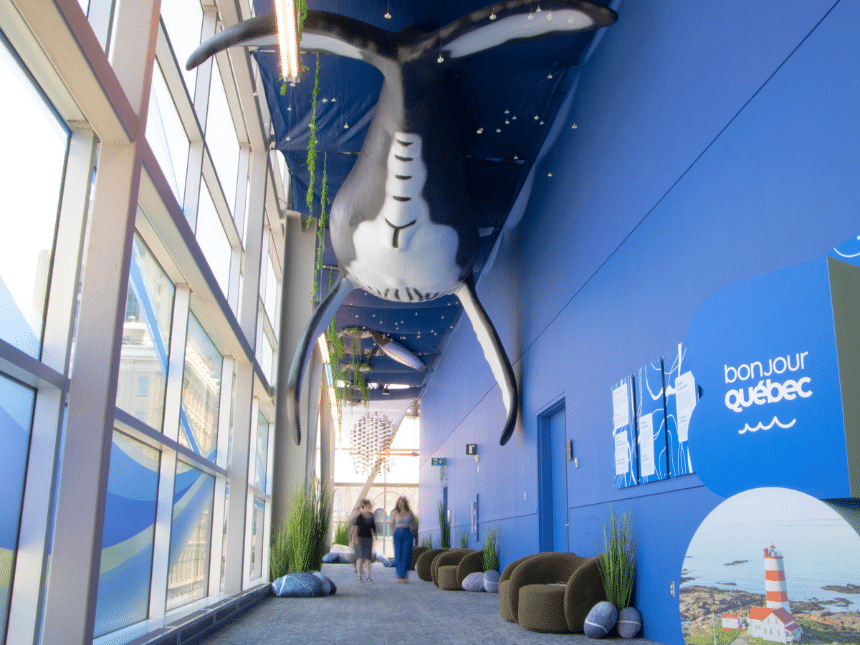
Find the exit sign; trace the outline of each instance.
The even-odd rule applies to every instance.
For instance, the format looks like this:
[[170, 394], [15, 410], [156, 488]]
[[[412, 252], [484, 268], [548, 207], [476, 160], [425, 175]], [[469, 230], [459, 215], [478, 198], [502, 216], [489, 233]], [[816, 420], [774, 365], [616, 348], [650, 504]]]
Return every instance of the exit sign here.
[[446, 465], [446, 458], [431, 458], [431, 466], [442, 466]]
[[469, 455], [477, 455], [477, 444], [466, 444], [466, 454]]

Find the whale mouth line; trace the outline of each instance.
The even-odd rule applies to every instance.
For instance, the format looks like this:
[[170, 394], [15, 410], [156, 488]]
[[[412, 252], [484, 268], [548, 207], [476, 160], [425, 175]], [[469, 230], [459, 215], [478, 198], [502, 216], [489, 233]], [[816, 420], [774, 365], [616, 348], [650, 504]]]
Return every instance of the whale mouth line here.
[[394, 229], [393, 233], [392, 246], [394, 248], [399, 248], [399, 235], [401, 230], [407, 228], [416, 224], [417, 220], [413, 220], [405, 225], [401, 226], [397, 226], [393, 224], [386, 218], [383, 219], [388, 225]]

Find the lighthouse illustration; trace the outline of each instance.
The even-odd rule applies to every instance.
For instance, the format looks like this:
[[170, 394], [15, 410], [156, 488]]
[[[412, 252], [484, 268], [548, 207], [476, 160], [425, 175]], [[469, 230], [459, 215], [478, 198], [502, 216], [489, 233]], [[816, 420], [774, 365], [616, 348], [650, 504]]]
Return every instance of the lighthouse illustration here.
[[783, 562], [783, 555], [772, 545], [768, 548], [764, 548], [765, 577], [766, 599], [766, 607], [776, 609], [782, 608], [790, 612]]
[[802, 636], [802, 628], [796, 622], [790, 611], [783, 562], [783, 555], [772, 545], [768, 548], [764, 548], [766, 607], [750, 607], [748, 619], [748, 635], [766, 640], [782, 643], [800, 643]]
[[[762, 607], [751, 607], [747, 618], [748, 635], [770, 641], [787, 644], [800, 642], [802, 638], [802, 629], [796, 622], [790, 611], [782, 554], [773, 545], [764, 549], [766, 606]], [[740, 615], [727, 613], [722, 615], [723, 632], [741, 629]]]

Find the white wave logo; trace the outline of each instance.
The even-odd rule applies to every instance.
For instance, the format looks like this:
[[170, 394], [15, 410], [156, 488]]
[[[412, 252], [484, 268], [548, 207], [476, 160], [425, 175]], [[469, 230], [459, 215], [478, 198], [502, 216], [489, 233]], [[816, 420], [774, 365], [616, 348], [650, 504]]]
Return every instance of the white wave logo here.
[[793, 419], [789, 424], [784, 424], [775, 416], [769, 425], [764, 426], [760, 421], [755, 427], [751, 427], [747, 424], [745, 424], [744, 428], [738, 431], [738, 434], [743, 434], [747, 432], [756, 432], [759, 430], [770, 430], [775, 424], [784, 429], [788, 429], [795, 425], [797, 419]]
[[[860, 253], [851, 254], [847, 254], [840, 252], [838, 248], [834, 248], [834, 252], [840, 256], [842, 257], [849, 258], [855, 258], [859, 256], [860, 256]], [[860, 240], [860, 236], [858, 236], [857, 239]]]

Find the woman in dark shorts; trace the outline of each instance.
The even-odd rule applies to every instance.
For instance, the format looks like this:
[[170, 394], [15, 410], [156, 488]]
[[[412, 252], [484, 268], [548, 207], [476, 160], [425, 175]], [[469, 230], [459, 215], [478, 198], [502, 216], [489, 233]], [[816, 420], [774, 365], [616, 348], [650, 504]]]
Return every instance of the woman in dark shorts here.
[[352, 537], [351, 541], [355, 548], [357, 580], [362, 582], [362, 563], [366, 561], [366, 580], [371, 583], [372, 549], [373, 541], [377, 533], [370, 500], [364, 499], [354, 520], [351, 532]]

